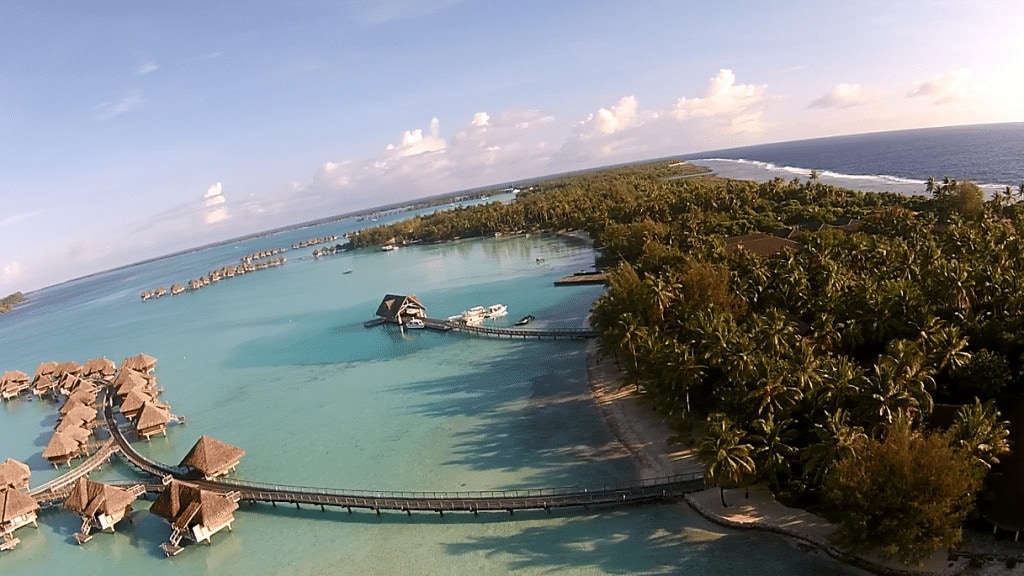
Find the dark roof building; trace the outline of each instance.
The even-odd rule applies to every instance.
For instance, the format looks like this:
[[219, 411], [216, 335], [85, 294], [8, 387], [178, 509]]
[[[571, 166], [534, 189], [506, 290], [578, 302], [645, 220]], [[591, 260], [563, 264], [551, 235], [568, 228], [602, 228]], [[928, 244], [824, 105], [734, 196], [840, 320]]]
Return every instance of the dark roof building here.
[[415, 295], [401, 295], [389, 294], [385, 296], [377, 310], [376, 315], [384, 320], [396, 323], [403, 323], [409, 319], [426, 317], [426, 309]]

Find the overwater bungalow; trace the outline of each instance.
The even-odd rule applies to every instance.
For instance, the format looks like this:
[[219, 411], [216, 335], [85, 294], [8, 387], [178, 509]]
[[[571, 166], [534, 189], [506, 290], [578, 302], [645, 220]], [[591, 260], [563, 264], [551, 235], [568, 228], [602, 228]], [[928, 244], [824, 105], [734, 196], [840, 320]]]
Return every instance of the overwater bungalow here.
[[137, 485], [126, 489], [92, 481], [82, 477], [77, 480], [68, 496], [64, 499], [64, 508], [79, 515], [83, 520], [81, 531], [73, 536], [81, 544], [91, 539], [90, 533], [92, 529], [114, 531], [114, 525], [131, 514], [133, 502], [145, 491], [144, 485]]
[[0, 398], [7, 400], [18, 396], [21, 392], [30, 388], [30, 381], [28, 375], [20, 371], [6, 371], [0, 378]]
[[92, 406], [93, 409], [95, 409], [95, 405], [91, 405], [87, 404], [80, 400], [74, 399], [67, 399], [61, 406], [58, 411], [60, 417], [62, 417], [75, 408], [79, 406]]
[[233, 512], [238, 508], [237, 502], [240, 496], [236, 493], [226, 494], [201, 489], [193, 485], [175, 480], [171, 481], [152, 505], [150, 511], [163, 519], [171, 525], [172, 533], [167, 543], [160, 545], [167, 556], [177, 555], [183, 549], [180, 545], [183, 538], [196, 542], [210, 542], [210, 537], [224, 528], [231, 530], [231, 525], [234, 520]]
[[108, 380], [116, 374], [117, 367], [114, 361], [105, 357], [88, 360], [83, 368], [82, 376], [95, 379]]
[[415, 318], [426, 318], [426, 309], [415, 295], [403, 295], [387, 294], [382, 301], [378, 308], [376, 315], [386, 321], [399, 324], [404, 324], [409, 320]]
[[114, 383], [116, 393], [119, 397], [124, 398], [133, 390], [138, 389], [150, 391], [155, 395], [157, 391], [155, 385], [152, 384], [152, 378], [148, 378], [144, 375], [131, 369], [122, 369]]
[[157, 359], [144, 353], [139, 354], [131, 357], [125, 358], [121, 365], [121, 370], [128, 368], [143, 374], [148, 374], [154, 370], [156, 365]]
[[61, 463], [70, 465], [71, 460], [83, 454], [86, 449], [89, 432], [80, 428], [70, 428], [63, 431], [55, 432], [43, 451], [42, 456], [52, 463], [56, 469]]
[[54, 370], [52, 376], [54, 379], [58, 379], [66, 374], [77, 376], [81, 375], [83, 370], [83, 366], [77, 362], [70, 361], [58, 363]]
[[82, 404], [77, 404], [65, 414], [61, 416], [55, 429], [65, 431], [70, 424], [90, 431], [94, 427], [97, 420], [97, 410], [95, 406], [90, 406]]
[[156, 402], [156, 394], [142, 388], [131, 389], [125, 397], [120, 407], [120, 412], [129, 420], [135, 420], [147, 402]]
[[48, 394], [57, 395], [57, 383], [48, 375], [44, 375], [35, 380], [32, 385], [32, 390], [33, 394], [40, 397]]
[[245, 453], [244, 449], [238, 448], [208, 436], [202, 435], [181, 462], [180, 466], [193, 468], [202, 473], [205, 479], [210, 480], [220, 476], [224, 476], [235, 470], [241, 458]]
[[19, 540], [13, 536], [14, 531], [29, 524], [38, 527], [37, 520], [37, 513], [40, 508], [38, 502], [26, 493], [19, 490], [7, 487], [0, 489], [0, 550], [12, 550]]
[[0, 489], [11, 488], [18, 490], [28, 487], [31, 473], [30, 469], [26, 464], [10, 458], [8, 458], [2, 463], [0, 463]]
[[80, 380], [78, 385], [68, 392], [66, 402], [72, 401], [86, 405], [95, 406], [99, 389], [90, 382], [84, 380]]
[[148, 441], [154, 434], [161, 433], [166, 436], [167, 423], [171, 420], [170, 407], [166, 405], [152, 401], [144, 404], [135, 422], [135, 429], [139, 437], [145, 437]]

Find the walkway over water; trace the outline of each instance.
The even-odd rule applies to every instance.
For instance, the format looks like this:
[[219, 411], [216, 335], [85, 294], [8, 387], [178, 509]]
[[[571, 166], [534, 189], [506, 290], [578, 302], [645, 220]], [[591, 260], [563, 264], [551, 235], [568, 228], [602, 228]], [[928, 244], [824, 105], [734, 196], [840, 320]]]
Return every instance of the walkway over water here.
[[46, 483], [29, 490], [29, 495], [36, 499], [43, 507], [62, 501], [72, 489], [75, 482], [80, 478], [86, 476], [111, 458], [120, 448], [112, 436], [100, 445], [96, 451], [78, 466], [61, 476]]
[[517, 510], [546, 509], [565, 507], [616, 506], [679, 500], [685, 494], [704, 489], [703, 477], [699, 473], [646, 480], [630, 486], [585, 488], [575, 487], [517, 490], [443, 492], [420, 492], [351, 490], [269, 484], [231, 480], [201, 480], [193, 469], [163, 464], [147, 458], [134, 449], [118, 426], [110, 402], [104, 402], [104, 416], [107, 427], [123, 458], [143, 472], [162, 478], [171, 477], [187, 481], [205, 489], [223, 492], [239, 492], [241, 501], [291, 504], [298, 506], [303, 504], [346, 508], [351, 514], [352, 509], [372, 510], [379, 514], [383, 510], [400, 511], [410, 514], [414, 511], [444, 512], [461, 511], [477, 513], [481, 511], [505, 511], [511, 514]]
[[[596, 337], [597, 333], [592, 330], [561, 330], [527, 329], [496, 327], [473, 325], [445, 320], [429, 318], [421, 318], [425, 328], [436, 331], [447, 332], [454, 331], [470, 333], [483, 336], [497, 337], [549, 339], [555, 340], [562, 339], [588, 339]], [[369, 328], [386, 324], [395, 324], [382, 318], [375, 319], [364, 322], [364, 327]]]

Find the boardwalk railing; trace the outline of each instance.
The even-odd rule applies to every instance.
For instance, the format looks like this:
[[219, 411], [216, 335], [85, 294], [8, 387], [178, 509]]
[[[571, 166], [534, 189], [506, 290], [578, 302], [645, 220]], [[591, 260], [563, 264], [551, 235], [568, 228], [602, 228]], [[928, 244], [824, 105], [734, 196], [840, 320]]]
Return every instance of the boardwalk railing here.
[[432, 319], [423, 319], [427, 327], [471, 333], [488, 336], [519, 338], [556, 339], [587, 339], [596, 337], [597, 333], [592, 330], [549, 330], [509, 328], [471, 325], [460, 322], [451, 322], [446, 320]]
[[443, 512], [448, 511], [507, 511], [578, 506], [621, 505], [680, 499], [684, 494], [704, 489], [704, 483], [700, 473], [643, 480], [633, 485], [616, 487], [604, 486], [582, 488], [578, 486], [532, 489], [469, 491], [414, 491], [350, 490], [263, 483], [234, 480], [200, 480], [193, 469], [167, 465], [152, 460], [138, 453], [127, 440], [115, 421], [111, 404], [105, 401], [104, 416], [112, 437], [126, 460], [139, 469], [157, 477], [171, 477], [188, 481], [203, 488], [224, 493], [237, 493], [240, 501], [282, 503], [343, 507], [351, 512], [353, 508], [373, 510], [380, 514], [381, 510]]
[[113, 438], [111, 438], [99, 445], [99, 449], [90, 456], [78, 466], [61, 476], [29, 490], [28, 494], [42, 502], [63, 498], [70, 491], [72, 484], [82, 477], [87, 475], [107, 461], [120, 449]]

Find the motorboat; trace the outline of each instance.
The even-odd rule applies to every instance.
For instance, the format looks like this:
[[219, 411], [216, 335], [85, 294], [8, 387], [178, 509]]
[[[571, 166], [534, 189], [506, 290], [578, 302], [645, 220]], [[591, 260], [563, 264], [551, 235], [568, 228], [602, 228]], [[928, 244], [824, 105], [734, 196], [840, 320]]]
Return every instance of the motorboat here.
[[532, 315], [527, 315], [517, 321], [514, 325], [519, 326], [527, 325], [536, 318]]
[[405, 322], [404, 326], [408, 329], [425, 329], [425, 324], [421, 319], [417, 318], [411, 318]]
[[397, 246], [393, 244], [386, 244], [381, 247], [381, 251], [389, 252], [393, 251], [398, 250], [398, 246]]
[[507, 306], [500, 304], [495, 304], [488, 307], [484, 312], [484, 318], [496, 318], [501, 317], [507, 315]]

